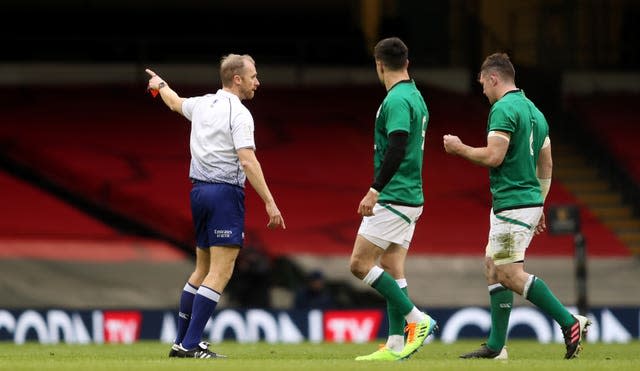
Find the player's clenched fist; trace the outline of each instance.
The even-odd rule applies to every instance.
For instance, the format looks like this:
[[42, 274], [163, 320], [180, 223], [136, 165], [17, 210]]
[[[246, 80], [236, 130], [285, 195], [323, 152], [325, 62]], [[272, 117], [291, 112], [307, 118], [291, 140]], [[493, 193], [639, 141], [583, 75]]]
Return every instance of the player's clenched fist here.
[[451, 135], [448, 134], [443, 136], [443, 144], [446, 152], [452, 154], [456, 154], [458, 150], [458, 149], [462, 143], [458, 136]]

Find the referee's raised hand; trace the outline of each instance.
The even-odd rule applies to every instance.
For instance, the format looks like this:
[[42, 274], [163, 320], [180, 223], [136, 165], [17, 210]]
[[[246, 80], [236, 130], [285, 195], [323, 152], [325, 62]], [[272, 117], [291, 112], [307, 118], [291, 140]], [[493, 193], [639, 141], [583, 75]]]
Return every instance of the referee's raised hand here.
[[145, 71], [150, 77], [148, 84], [148, 89], [151, 90], [159, 90], [161, 84], [164, 83], [166, 84], [163, 79], [159, 76], [153, 71], [149, 69], [145, 69]]

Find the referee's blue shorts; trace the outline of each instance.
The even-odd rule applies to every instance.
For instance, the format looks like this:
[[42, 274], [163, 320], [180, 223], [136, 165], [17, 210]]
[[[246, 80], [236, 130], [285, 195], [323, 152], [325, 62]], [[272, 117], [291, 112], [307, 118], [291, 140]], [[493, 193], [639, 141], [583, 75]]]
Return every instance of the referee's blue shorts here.
[[245, 196], [243, 187], [222, 183], [208, 183], [194, 180], [190, 196], [192, 216], [195, 229], [196, 245], [200, 248], [208, 248], [212, 246], [237, 246], [242, 247], [244, 239], [245, 207], [244, 201]]

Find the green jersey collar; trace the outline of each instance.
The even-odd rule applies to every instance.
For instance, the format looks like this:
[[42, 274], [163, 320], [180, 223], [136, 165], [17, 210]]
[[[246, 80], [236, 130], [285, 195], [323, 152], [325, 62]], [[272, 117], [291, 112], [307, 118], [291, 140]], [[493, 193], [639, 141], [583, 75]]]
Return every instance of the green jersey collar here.
[[411, 79], [407, 79], [405, 80], [401, 80], [394, 84], [388, 91], [389, 92], [397, 86], [403, 83], [411, 83], [415, 82]]

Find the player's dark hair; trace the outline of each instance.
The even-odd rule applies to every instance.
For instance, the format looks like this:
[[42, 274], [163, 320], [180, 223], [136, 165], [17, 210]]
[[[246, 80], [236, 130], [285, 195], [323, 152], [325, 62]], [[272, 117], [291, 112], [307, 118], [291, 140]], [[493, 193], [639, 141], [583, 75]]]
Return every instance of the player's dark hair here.
[[403, 41], [396, 37], [390, 37], [382, 40], [377, 43], [374, 49], [374, 58], [382, 63], [387, 68], [395, 71], [403, 69], [406, 66], [408, 58], [408, 49]]
[[515, 70], [513, 65], [510, 60], [509, 56], [505, 53], [495, 53], [488, 56], [484, 61], [481, 67], [480, 72], [481, 73], [489, 71], [495, 71], [503, 77], [511, 81], [515, 81]]

